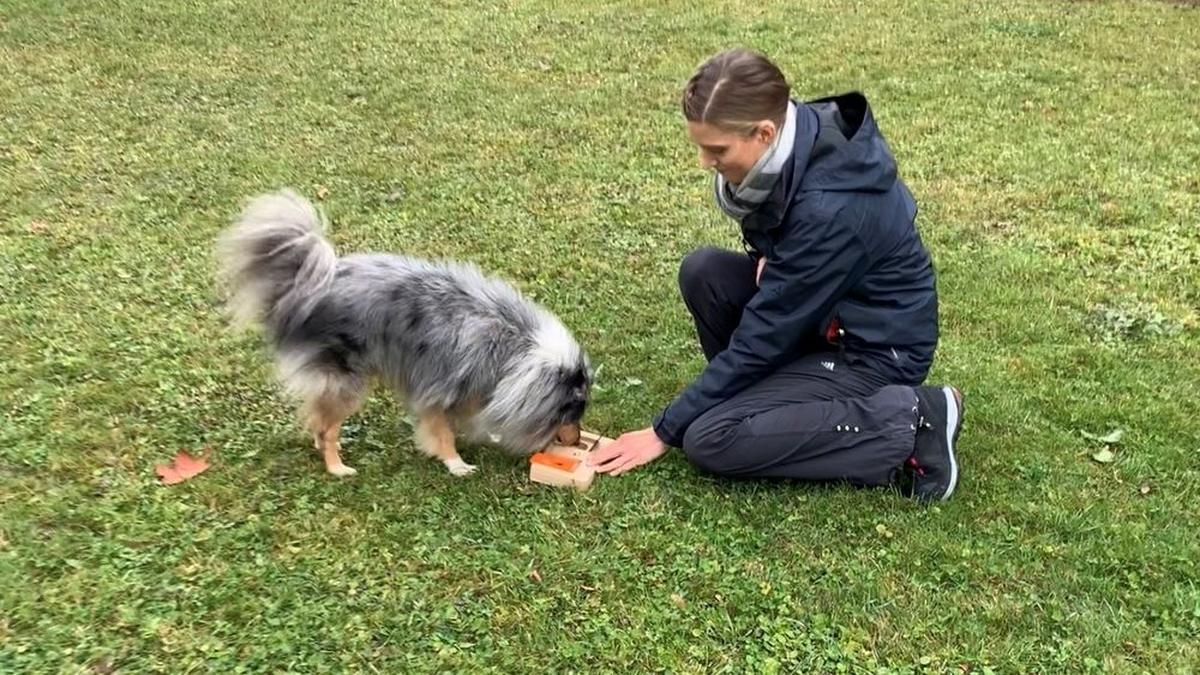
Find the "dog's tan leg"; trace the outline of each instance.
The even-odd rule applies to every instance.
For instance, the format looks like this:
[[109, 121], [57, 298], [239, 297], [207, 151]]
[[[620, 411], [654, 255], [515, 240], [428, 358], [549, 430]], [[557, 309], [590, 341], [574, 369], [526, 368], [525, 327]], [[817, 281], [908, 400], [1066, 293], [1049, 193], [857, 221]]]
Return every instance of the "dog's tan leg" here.
[[338, 405], [326, 400], [318, 400], [305, 407], [306, 426], [313, 435], [316, 448], [322, 454], [327, 472], [338, 477], [346, 477], [356, 475], [356, 470], [344, 464], [340, 455], [340, 427], [350, 411], [346, 406]]
[[324, 445], [322, 452], [327, 471], [331, 474], [338, 477], [348, 477], [358, 473], [355, 469], [344, 464], [340, 454], [340, 431], [341, 423], [339, 422], [327, 428], [324, 437]]
[[474, 472], [477, 467], [464, 462], [457, 452], [454, 431], [445, 411], [426, 411], [421, 413], [416, 434], [417, 444], [424, 453], [441, 460], [450, 472], [456, 476], [465, 476]]

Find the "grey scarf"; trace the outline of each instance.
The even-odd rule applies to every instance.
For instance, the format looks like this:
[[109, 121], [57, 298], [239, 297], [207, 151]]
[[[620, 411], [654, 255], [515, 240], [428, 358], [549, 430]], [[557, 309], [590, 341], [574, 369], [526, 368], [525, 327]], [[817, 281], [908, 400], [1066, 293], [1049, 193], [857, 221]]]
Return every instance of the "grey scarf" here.
[[715, 195], [718, 204], [727, 215], [739, 222], [758, 207], [768, 198], [778, 181], [786, 162], [792, 158], [796, 124], [796, 105], [789, 101], [784, 126], [754, 165], [740, 184], [729, 183], [720, 173], [716, 174], [714, 183]]

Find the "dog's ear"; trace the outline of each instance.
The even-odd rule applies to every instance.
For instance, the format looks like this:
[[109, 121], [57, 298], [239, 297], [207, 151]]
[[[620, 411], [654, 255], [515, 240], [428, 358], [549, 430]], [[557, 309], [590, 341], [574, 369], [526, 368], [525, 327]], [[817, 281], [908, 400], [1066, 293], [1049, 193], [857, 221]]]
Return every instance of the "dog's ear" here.
[[560, 370], [560, 380], [562, 384], [574, 391], [586, 391], [590, 382], [590, 377], [586, 370], [579, 367], [573, 368], [564, 368]]
[[590, 379], [586, 371], [581, 368], [565, 368], [560, 371], [560, 384], [570, 398], [570, 402], [565, 406], [571, 408], [580, 407], [579, 414], [582, 414], [582, 407], [586, 406], [589, 399]]

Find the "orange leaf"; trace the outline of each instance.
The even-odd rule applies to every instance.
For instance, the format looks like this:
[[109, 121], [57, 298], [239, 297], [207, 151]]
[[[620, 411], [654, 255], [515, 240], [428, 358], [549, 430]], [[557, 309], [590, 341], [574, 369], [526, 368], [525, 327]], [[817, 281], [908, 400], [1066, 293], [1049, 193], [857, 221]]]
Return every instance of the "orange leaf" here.
[[209, 468], [208, 458], [209, 452], [202, 457], [192, 457], [186, 451], [180, 450], [171, 464], [161, 464], [156, 466], [156, 473], [160, 478], [163, 485], [171, 485], [183, 482], [195, 476]]

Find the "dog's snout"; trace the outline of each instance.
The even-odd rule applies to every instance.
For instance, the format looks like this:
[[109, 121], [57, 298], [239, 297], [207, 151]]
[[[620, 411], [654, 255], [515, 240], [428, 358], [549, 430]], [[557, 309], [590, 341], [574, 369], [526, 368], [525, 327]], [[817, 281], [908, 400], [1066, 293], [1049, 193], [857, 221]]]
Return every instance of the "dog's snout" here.
[[558, 442], [562, 445], [570, 446], [578, 444], [580, 440], [581, 434], [579, 424], [564, 424], [559, 426], [556, 436]]

